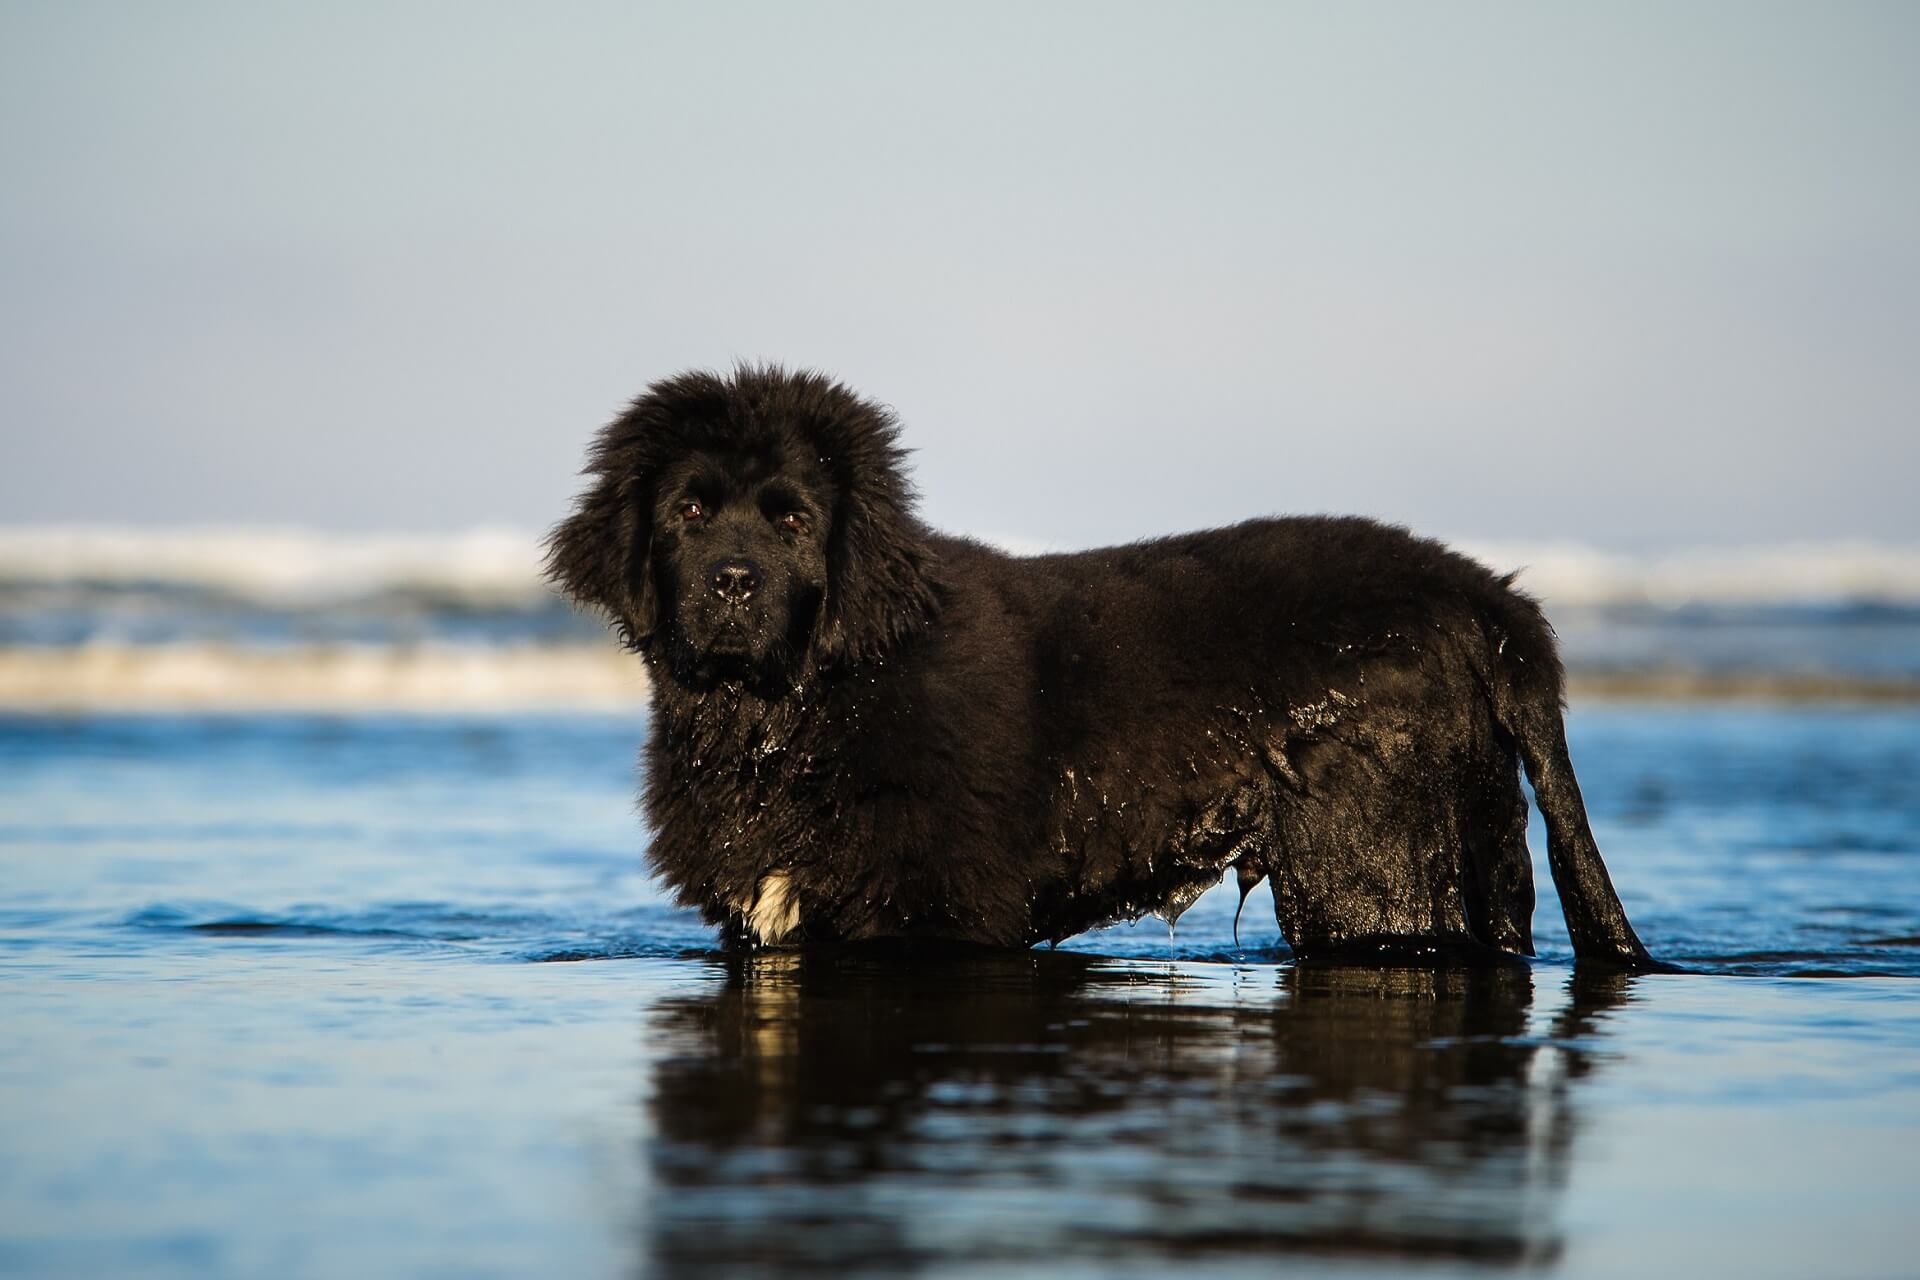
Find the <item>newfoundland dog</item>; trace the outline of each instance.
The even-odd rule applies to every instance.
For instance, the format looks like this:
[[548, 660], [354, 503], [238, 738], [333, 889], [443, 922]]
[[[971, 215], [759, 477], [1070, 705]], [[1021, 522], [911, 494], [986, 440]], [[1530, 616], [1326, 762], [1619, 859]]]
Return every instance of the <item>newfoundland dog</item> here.
[[729, 376], [695, 371], [656, 383], [593, 442], [584, 494], [549, 539], [549, 574], [571, 597], [602, 610], [652, 674], [645, 796], [653, 870], [735, 945], [906, 938], [1024, 946], [1155, 912], [1171, 921], [1231, 868], [1243, 893], [1269, 879], [1279, 928], [1298, 957], [1420, 960], [1531, 954], [1533, 891], [1522, 764], [1546, 822], [1551, 869], [1579, 961], [1652, 968], [1621, 906], [1589, 829], [1562, 728], [1562, 675], [1551, 629], [1533, 601], [1478, 563], [1396, 527], [1352, 517], [1275, 518], [1085, 552], [1021, 557], [928, 529], [917, 517], [892, 414], [824, 376], [746, 366]]

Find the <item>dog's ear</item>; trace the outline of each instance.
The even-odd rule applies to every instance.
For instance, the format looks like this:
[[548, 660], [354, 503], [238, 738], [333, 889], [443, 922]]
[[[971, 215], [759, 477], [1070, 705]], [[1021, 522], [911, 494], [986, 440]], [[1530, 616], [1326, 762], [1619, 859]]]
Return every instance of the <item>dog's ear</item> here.
[[545, 575], [573, 600], [600, 610], [608, 617], [630, 649], [643, 650], [662, 621], [652, 564], [654, 477], [663, 461], [675, 456], [690, 415], [713, 410], [725, 393], [713, 375], [694, 373], [656, 383], [595, 437], [583, 473], [590, 485], [577, 497], [572, 515], [553, 529], [546, 542]]
[[891, 415], [877, 406], [857, 400], [855, 410], [819, 432], [818, 442], [841, 488], [827, 550], [828, 581], [818, 641], [820, 656], [828, 665], [852, 665], [882, 656], [906, 634], [925, 625], [938, 612], [937, 559], [925, 529], [913, 512], [913, 493], [904, 471], [905, 450], [896, 443], [898, 428]]
[[573, 514], [552, 530], [547, 540], [546, 576], [571, 599], [605, 613], [629, 649], [643, 649], [658, 625], [658, 605], [651, 574], [651, 495], [641, 478], [621, 481], [605, 475], [577, 499]]
[[651, 497], [635, 482], [600, 481], [574, 502], [574, 513], [547, 534], [547, 579], [574, 600], [604, 612], [627, 649], [645, 649], [659, 623], [659, 602], [653, 588]]

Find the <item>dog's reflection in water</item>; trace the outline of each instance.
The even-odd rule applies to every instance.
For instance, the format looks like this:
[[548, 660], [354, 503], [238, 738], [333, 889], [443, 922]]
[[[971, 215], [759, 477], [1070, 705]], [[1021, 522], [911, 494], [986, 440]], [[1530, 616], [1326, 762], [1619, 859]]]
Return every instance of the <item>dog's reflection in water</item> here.
[[1206, 971], [1035, 952], [929, 956], [890, 951], [830, 955], [760, 954], [738, 961], [717, 993], [661, 1005], [649, 1030], [658, 1052], [646, 1254], [655, 1272], [902, 1274], [941, 1264], [1120, 1268], [1294, 1254], [1511, 1266], [1552, 1262], [1561, 1249], [1554, 1211], [1577, 1127], [1567, 1084], [1588, 1070], [1607, 1010], [1630, 997], [1631, 978], [1574, 978], [1552, 1017], [1532, 1020], [1535, 976], [1524, 970], [1301, 969]]

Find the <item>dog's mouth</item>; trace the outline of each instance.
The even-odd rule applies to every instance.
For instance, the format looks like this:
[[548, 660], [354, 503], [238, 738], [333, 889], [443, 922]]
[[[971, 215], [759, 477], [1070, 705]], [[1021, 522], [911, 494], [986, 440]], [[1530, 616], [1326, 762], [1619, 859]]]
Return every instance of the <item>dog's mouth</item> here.
[[687, 635], [682, 669], [682, 677], [698, 687], [714, 682], [742, 681], [751, 682], [759, 676], [766, 657], [766, 645], [758, 630], [750, 625], [747, 619], [729, 619], [714, 626], [703, 635]]
[[747, 636], [736, 630], [729, 629], [718, 634], [707, 645], [704, 652], [709, 658], [748, 658], [754, 656], [755, 648]]
[[689, 688], [704, 689], [722, 683], [738, 683], [771, 690], [788, 688], [792, 664], [803, 651], [806, 632], [798, 628], [811, 626], [811, 612], [802, 621], [776, 601], [764, 606], [757, 600], [743, 607], [706, 600], [689, 600], [669, 626], [669, 667], [676, 679]]
[[757, 620], [737, 610], [730, 610], [718, 618], [711, 620], [709, 633], [702, 647], [704, 653], [711, 657], [753, 657], [759, 649], [756, 638], [761, 629]]

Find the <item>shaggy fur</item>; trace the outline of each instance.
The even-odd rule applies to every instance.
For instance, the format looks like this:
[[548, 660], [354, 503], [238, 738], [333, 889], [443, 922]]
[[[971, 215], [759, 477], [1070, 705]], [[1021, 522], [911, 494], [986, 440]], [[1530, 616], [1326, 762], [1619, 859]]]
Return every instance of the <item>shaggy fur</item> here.
[[1299, 956], [1530, 952], [1534, 897], [1519, 769], [1523, 762], [1548, 827], [1551, 866], [1578, 958], [1631, 967], [1651, 964], [1622, 910], [1590, 832], [1562, 734], [1562, 676], [1550, 628], [1533, 602], [1479, 564], [1401, 529], [1358, 518], [1285, 517], [1075, 554], [1018, 557], [927, 529], [916, 517], [891, 414], [819, 375], [743, 367], [730, 376], [693, 372], [657, 383], [595, 440], [577, 509], [550, 537], [549, 573], [572, 597], [603, 610], [653, 675], [645, 802], [654, 871], [733, 940], [771, 944], [906, 937], [1024, 946], [1155, 911], [1171, 919], [1232, 868], [1244, 891], [1269, 878], [1281, 931]]

